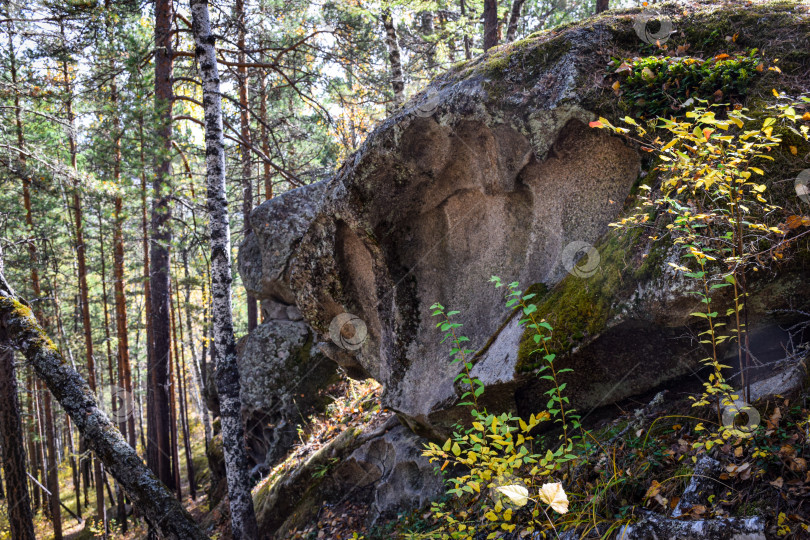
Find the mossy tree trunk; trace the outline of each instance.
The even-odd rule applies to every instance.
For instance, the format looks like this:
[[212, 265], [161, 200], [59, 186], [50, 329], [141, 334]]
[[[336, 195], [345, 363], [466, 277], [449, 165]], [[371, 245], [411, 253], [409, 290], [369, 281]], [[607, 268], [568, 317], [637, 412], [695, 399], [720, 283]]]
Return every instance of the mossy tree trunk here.
[[230, 228], [225, 187], [225, 158], [220, 87], [214, 37], [211, 32], [207, 0], [191, 0], [196, 57], [203, 87], [203, 101], [205, 116], [206, 164], [208, 185], [207, 190], [210, 236], [212, 312], [214, 339], [213, 347], [217, 357], [216, 372], [221, 422], [233, 537], [237, 540], [258, 538], [258, 530], [249, 483], [248, 464], [241, 414], [239, 377], [233, 328], [231, 297], [232, 275]]
[[121, 485], [146, 520], [166, 538], [188, 540], [207, 538], [192, 517], [137, 455], [102, 409], [98, 399], [88, 384], [77, 371], [67, 364], [52, 341], [44, 332], [29, 307], [18, 299], [0, 271], [0, 337], [4, 338], [4, 345], [20, 351], [36, 373], [70, 416], [89, 447], [108, 471]]

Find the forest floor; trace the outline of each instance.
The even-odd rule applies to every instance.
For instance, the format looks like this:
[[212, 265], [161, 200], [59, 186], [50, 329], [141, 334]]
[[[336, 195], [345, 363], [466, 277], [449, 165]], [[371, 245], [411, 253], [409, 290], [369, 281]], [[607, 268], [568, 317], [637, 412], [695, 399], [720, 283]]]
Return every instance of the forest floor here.
[[[586, 495], [601, 491], [600, 521], [618, 524], [634, 521], [643, 509], [669, 515], [689, 481], [693, 465], [704, 451], [694, 444], [700, 440], [701, 425], [712, 425], [712, 411], [692, 408], [689, 399], [674, 398], [653, 406], [634, 402], [589, 426], [595, 443], [587, 455], [580, 456], [577, 467], [563, 480], [572, 498], [572, 508], [585, 502]], [[720, 488], [707, 505], [694, 505], [684, 519], [699, 519], [728, 516], [763, 516], [767, 520], [769, 538], [805, 538], [810, 528], [810, 411], [805, 397], [797, 400], [775, 399], [758, 405], [763, 425], [752, 438], [715, 447], [710, 454], [721, 463]], [[378, 423], [392, 414], [380, 405], [381, 387], [373, 381], [359, 382], [346, 380], [328, 389], [333, 401], [323, 413], [310, 417], [300, 433], [301, 442], [253, 489], [258, 490], [304, 461], [348, 427], [363, 427]], [[324, 504], [314, 523], [288, 535], [295, 540], [428, 538], [441, 524], [427, 508], [388, 517], [369, 527], [367, 522], [368, 506], [349, 499], [336, 505]], [[184, 505], [215, 539], [226, 540], [230, 537], [225, 504], [210, 509], [205, 493], [209, 480], [203, 442], [193, 446], [199, 481], [197, 501], [190, 500], [187, 484], [183, 486]], [[99, 532], [88, 522], [81, 524], [63, 512], [65, 539], [78, 540], [96, 538]], [[60, 466], [61, 498], [68, 507], [75, 510], [75, 496], [68, 462]], [[487, 495], [443, 498], [445, 504], [474, 512]], [[128, 540], [146, 537], [144, 523], [130, 521], [129, 532], [122, 534], [113, 520], [113, 537]], [[36, 517], [37, 538], [49, 539], [53, 536], [48, 518], [40, 511]], [[0, 540], [9, 538], [4, 522], [5, 503], [0, 500]], [[513, 533], [502, 533], [501, 538], [521, 538], [529, 533], [520, 527]], [[95, 506], [94, 489], [89, 489], [84, 514]], [[202, 426], [195, 424], [193, 440], [203, 441]]]
[[[181, 457], [182, 472], [181, 476], [184, 505], [199, 522], [207, 513], [207, 499], [205, 495], [209, 478], [204, 442], [204, 431], [201, 423], [192, 421], [191, 426], [192, 456], [198, 480], [197, 495], [196, 500], [192, 500], [189, 494], [188, 484], [185, 472], [185, 459]], [[94, 519], [96, 504], [95, 487], [91, 485], [86, 494], [82, 491], [81, 498], [83, 521], [79, 522], [63, 509], [62, 516], [63, 536], [65, 540], [87, 540], [101, 537], [100, 530]], [[110, 537], [123, 540], [135, 540], [147, 537], [147, 528], [145, 522], [129, 518], [128, 523], [128, 531], [124, 533], [115, 518], [114, 502], [107, 501], [107, 514], [110, 524]], [[69, 461], [65, 458], [59, 466], [60, 501], [76, 513], [76, 495]], [[52, 522], [44, 510], [40, 509], [35, 513], [34, 520], [36, 539], [49, 540], [53, 538]], [[0, 499], [0, 540], [12, 540], [8, 529], [6, 501]], [[138, 449], [140, 455], [145, 455], [140, 445]], [[114, 482], [110, 479], [110, 486], [114, 488]]]

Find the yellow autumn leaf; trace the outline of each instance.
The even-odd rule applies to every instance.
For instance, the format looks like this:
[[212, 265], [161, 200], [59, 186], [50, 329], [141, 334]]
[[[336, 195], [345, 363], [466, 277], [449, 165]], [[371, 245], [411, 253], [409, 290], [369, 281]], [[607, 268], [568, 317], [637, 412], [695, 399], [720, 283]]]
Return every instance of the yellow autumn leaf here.
[[540, 488], [539, 495], [540, 500], [550, 506], [555, 511], [561, 514], [564, 514], [568, 512], [569, 501], [561, 483], [557, 482], [558, 483], [546, 483]]
[[523, 506], [527, 504], [528, 500], [528, 489], [524, 486], [516, 484], [512, 485], [500, 486], [496, 488], [496, 491], [509, 498], [512, 502], [518, 506]]

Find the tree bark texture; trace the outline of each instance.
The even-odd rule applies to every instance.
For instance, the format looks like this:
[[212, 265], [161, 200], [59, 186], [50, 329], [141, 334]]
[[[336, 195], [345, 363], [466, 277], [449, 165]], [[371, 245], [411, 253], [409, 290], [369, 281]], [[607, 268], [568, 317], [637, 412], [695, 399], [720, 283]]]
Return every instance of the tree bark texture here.
[[388, 50], [388, 54], [391, 72], [391, 84], [394, 96], [394, 104], [397, 108], [404, 103], [404, 82], [401, 61], [401, 56], [397, 38], [396, 30], [390, 9], [385, 9], [382, 13], [382, 23], [386, 33], [385, 42]]
[[[3, 466], [7, 491], [8, 516], [12, 537], [16, 540], [35, 540], [33, 521], [25, 464], [26, 460], [19, 406], [13, 351], [5, 347], [5, 343], [0, 343], [0, 441], [3, 452]], [[4, 332], [0, 326], [0, 342], [5, 342]]]
[[171, 209], [170, 205], [171, 129], [172, 77], [172, 4], [170, 0], [155, 0], [155, 108], [159, 124], [156, 131], [157, 141], [151, 222], [150, 274], [152, 350], [152, 357], [148, 367], [148, 378], [151, 395], [147, 402], [148, 420], [153, 425], [148, 441], [148, 458], [150, 465], [161, 480], [171, 489], [176, 488], [171, 467], [171, 454], [169, 376], [171, 339], [170, 332], [169, 297], [169, 270], [170, 266], [169, 249], [172, 237], [170, 227]]
[[225, 188], [225, 159], [220, 89], [214, 37], [211, 32], [207, 0], [191, 0], [196, 56], [202, 82], [205, 117], [206, 159], [208, 186], [207, 191], [211, 250], [212, 310], [214, 338], [217, 359], [216, 372], [221, 422], [233, 537], [237, 540], [258, 538], [258, 531], [250, 488], [247, 455], [242, 424], [239, 379], [232, 319], [231, 293], [232, 275], [230, 227]]
[[513, 0], [511, 10], [507, 32], [506, 41], [510, 42], [514, 40], [517, 33], [518, 24], [520, 20], [522, 10], [525, 0]]
[[484, 32], [483, 47], [485, 51], [498, 44], [498, 7], [497, 0], [484, 0]]

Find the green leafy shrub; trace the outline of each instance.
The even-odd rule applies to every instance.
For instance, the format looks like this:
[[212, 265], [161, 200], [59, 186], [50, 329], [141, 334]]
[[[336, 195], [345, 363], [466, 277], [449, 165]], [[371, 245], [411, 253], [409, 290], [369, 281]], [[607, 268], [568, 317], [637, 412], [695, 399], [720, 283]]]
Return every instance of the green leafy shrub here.
[[[720, 430], [705, 442], [707, 449], [732, 436], [744, 435], [732, 426], [727, 429], [720, 420], [720, 408], [736, 401], [741, 393], [748, 401], [750, 384], [746, 379], [750, 358], [746, 320], [747, 272], [759, 270], [767, 259], [780, 258], [781, 254], [770, 249], [784, 237], [785, 231], [775, 226], [772, 216], [779, 209], [766, 198], [768, 187], [761, 164], [774, 159], [770, 154], [783, 140], [773, 132], [778, 122], [794, 124], [801, 119], [793, 106], [779, 106], [777, 116], [766, 118], [756, 129], [745, 129], [752, 120], [743, 108], [726, 111], [724, 119], [708, 106], [702, 105], [688, 112], [684, 120], [658, 119], [657, 127], [672, 135], [666, 143], [659, 137], [647, 143], [658, 151], [659, 169], [664, 173], [659, 196], [642, 195], [638, 212], [611, 225], [618, 227], [633, 227], [649, 221], [651, 208], [664, 212], [671, 219], [667, 227], [673, 245], [677, 246], [683, 264], [668, 263], [698, 285], [692, 292], [704, 307], [691, 315], [704, 321], [708, 328], [700, 334], [702, 344], [706, 345], [710, 355], [703, 360], [712, 370], [701, 397], [695, 400], [694, 406], [716, 405]], [[720, 363], [721, 345], [735, 341], [741, 377], [741, 392], [737, 392], [725, 379], [722, 370], [729, 367]], [[733, 304], [722, 314], [713, 306], [718, 290], [731, 286]], [[601, 117], [590, 125], [626, 135], [631, 129], [617, 127]], [[627, 116], [624, 120], [643, 138], [648, 132]], [[808, 125], [802, 125], [797, 129], [791, 124], [792, 131], [808, 141]], [[730, 322], [733, 330], [723, 330]]]
[[622, 91], [625, 103], [631, 104], [634, 113], [652, 117], [669, 114], [680, 109], [691, 100], [715, 98], [727, 100], [744, 96], [754, 77], [764, 70], [763, 61], [757, 57], [757, 50], [753, 49], [746, 54], [721, 54], [706, 60], [694, 57], [649, 56], [626, 59], [614, 58], [609, 65], [609, 71], [624, 78], [617, 82], [616, 88]]

